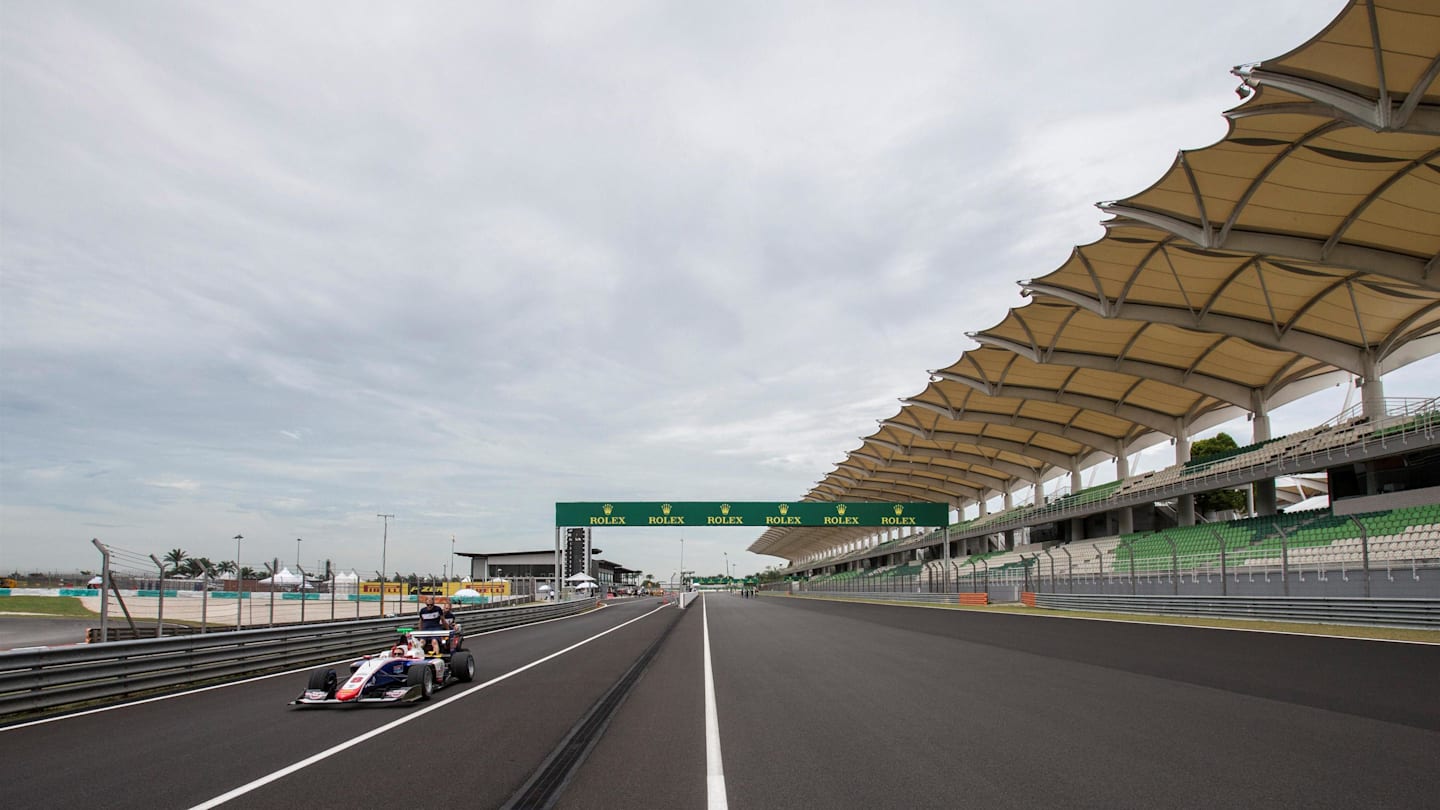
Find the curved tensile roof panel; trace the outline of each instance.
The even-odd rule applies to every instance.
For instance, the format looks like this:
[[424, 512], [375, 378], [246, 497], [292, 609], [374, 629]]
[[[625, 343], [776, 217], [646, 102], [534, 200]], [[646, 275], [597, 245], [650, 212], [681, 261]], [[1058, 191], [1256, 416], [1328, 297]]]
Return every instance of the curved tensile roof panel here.
[[1440, 290], [1397, 281], [1390, 277], [1259, 254], [1200, 248], [1157, 227], [1124, 219], [1108, 223], [1107, 234], [1098, 241], [1075, 249], [1067, 262], [1045, 277], [1020, 282], [1026, 293], [1061, 299], [1104, 317], [1146, 321], [1236, 337], [1266, 349], [1306, 356], [1355, 374], [1367, 374], [1367, 360], [1388, 371], [1433, 352], [1433, 344], [1440, 331]]
[[1203, 391], [1239, 408], [1254, 409], [1258, 399], [1274, 407], [1325, 387], [1343, 382], [1346, 374], [1333, 366], [1297, 353], [1261, 347], [1234, 336], [1152, 322], [1103, 317], [1070, 302], [1040, 296], [1030, 305], [1013, 309], [1000, 324], [969, 336], [982, 344], [1009, 350], [1035, 361], [1053, 365], [1113, 369], [1195, 391]]
[[[1440, 7], [1432, 0], [1353, 0], [1322, 32], [1281, 57], [1236, 68], [1248, 100], [1228, 113], [1228, 136], [1212, 146], [1180, 153], [1166, 175], [1138, 195], [1099, 206], [1112, 215], [1102, 240], [1076, 248], [1065, 265], [1041, 278], [1020, 283], [1034, 302], [973, 337], [983, 345], [949, 368], [931, 373], [933, 381], [813, 489], [807, 499], [908, 499], [930, 494], [958, 505], [1183, 432], [1192, 432], [1246, 410], [1265, 411], [1350, 375], [1371, 379], [1440, 350]], [[868, 533], [770, 529], [750, 549], [795, 559], [851, 543]]]
[[1203, 248], [1218, 248], [1328, 263], [1440, 289], [1440, 274], [1435, 273], [1434, 260], [1440, 249], [1440, 135], [1380, 132], [1315, 114], [1275, 113], [1232, 118], [1230, 135], [1215, 145], [1181, 153], [1166, 174], [1150, 188], [1122, 201], [1101, 204], [1101, 209], [1120, 217], [1150, 223]]
[[1036, 362], [1008, 349], [986, 346], [966, 352], [953, 366], [931, 372], [943, 382], [957, 383], [992, 397], [1009, 397], [1028, 404], [1042, 402], [1062, 405], [1093, 412], [1131, 423], [1125, 432], [1130, 435], [1152, 431], [1176, 435], [1201, 417], [1228, 406], [1216, 397], [1205, 392], [1182, 388], [1140, 375], [1097, 368], [1088, 368]]
[[1284, 55], [1234, 70], [1250, 86], [1288, 89], [1325, 105], [1333, 117], [1349, 119], [1373, 129], [1440, 132], [1440, 119], [1435, 116], [1440, 101], [1440, 64], [1435, 60], [1440, 39], [1440, 10], [1432, 0], [1354, 0], [1321, 33]]

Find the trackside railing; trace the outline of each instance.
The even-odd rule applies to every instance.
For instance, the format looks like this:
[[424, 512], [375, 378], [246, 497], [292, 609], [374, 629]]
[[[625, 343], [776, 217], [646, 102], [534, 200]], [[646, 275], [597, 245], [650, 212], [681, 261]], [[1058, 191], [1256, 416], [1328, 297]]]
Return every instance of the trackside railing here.
[[1205, 597], [1181, 596], [1069, 594], [1035, 593], [1034, 606], [1047, 609], [1253, 619], [1310, 623], [1408, 627], [1440, 630], [1440, 599], [1420, 598], [1271, 597]]
[[[0, 723], [17, 713], [55, 710], [89, 702], [122, 699], [153, 691], [264, 673], [371, 652], [393, 640], [396, 628], [414, 625], [414, 616], [247, 630], [195, 636], [161, 638], [0, 653]], [[455, 611], [467, 635], [572, 615], [594, 608], [597, 601], [587, 598], [537, 606], [481, 611]]]
[[788, 596], [821, 599], [856, 600], [914, 604], [933, 604], [954, 605], [962, 603], [965, 597], [984, 597], [984, 594], [880, 591], [807, 591], [761, 590], [760, 594], [772, 596]]

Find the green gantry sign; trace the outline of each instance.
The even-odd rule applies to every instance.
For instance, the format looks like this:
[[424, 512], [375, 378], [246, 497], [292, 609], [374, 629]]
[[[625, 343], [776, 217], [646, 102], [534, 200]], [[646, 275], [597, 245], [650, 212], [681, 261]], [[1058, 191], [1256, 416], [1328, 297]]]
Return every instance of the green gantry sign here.
[[632, 502], [556, 503], [556, 527], [597, 527], [601, 526], [656, 527], [678, 526], [683, 527], [738, 526], [757, 527], [894, 527], [898, 526], [941, 527], [948, 524], [949, 507], [944, 503], [792, 502]]

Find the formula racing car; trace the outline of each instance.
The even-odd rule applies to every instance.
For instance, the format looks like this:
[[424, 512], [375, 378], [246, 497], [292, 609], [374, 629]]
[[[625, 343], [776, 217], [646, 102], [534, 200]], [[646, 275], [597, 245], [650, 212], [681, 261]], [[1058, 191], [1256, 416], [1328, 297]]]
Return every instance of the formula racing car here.
[[[425, 700], [438, 690], [453, 682], [469, 682], [474, 679], [476, 668], [473, 656], [462, 649], [463, 637], [458, 629], [418, 631], [400, 627], [402, 638], [395, 646], [376, 655], [368, 655], [351, 662], [349, 678], [341, 682], [333, 668], [313, 672], [304, 691], [291, 705], [348, 705], [413, 702]], [[432, 642], [437, 643], [441, 651], [434, 652]]]

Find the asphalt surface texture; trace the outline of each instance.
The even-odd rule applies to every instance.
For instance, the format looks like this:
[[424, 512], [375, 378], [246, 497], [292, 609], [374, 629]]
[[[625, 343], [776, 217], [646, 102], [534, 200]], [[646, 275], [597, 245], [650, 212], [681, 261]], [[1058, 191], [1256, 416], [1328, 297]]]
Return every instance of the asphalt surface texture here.
[[474, 683], [451, 685], [423, 704], [399, 707], [294, 708], [286, 704], [303, 690], [308, 670], [33, 724], [0, 728], [0, 777], [6, 806], [195, 807], [232, 793], [223, 807], [349, 806], [400, 799], [482, 808], [715, 807], [707, 777], [704, 645], [708, 622], [724, 794], [734, 808], [1179, 807], [1437, 807], [1440, 796], [1440, 646], [770, 597], [707, 594], [683, 611], [658, 599], [619, 601], [580, 616], [466, 639], [480, 666]]
[[0, 618], [0, 651], [43, 646], [62, 646], [85, 643], [87, 629], [98, 626], [98, 619], [7, 615]]

